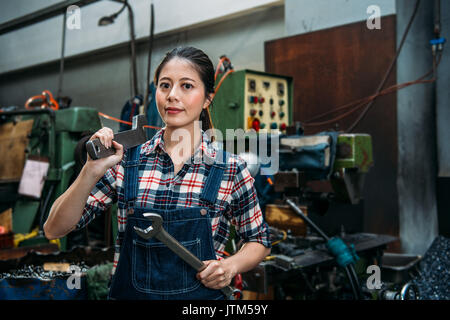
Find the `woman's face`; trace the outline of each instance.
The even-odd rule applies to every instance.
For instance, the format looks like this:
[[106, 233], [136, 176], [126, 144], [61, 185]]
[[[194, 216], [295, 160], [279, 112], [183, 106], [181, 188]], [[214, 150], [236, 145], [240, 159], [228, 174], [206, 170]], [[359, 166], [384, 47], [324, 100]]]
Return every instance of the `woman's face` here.
[[167, 127], [184, 127], [199, 119], [202, 109], [207, 108], [210, 102], [205, 95], [205, 87], [197, 71], [188, 60], [181, 58], [174, 58], [165, 64], [160, 73], [156, 93], [156, 103], [160, 114]]

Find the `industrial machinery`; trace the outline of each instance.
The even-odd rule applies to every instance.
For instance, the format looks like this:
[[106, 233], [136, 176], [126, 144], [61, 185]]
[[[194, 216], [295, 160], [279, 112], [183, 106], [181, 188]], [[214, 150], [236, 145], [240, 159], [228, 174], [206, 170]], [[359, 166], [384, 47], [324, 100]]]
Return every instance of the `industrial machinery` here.
[[[97, 109], [85, 107], [71, 107], [62, 109], [44, 108], [36, 108], [7, 110], [3, 109], [0, 113], [0, 150], [2, 157], [0, 164], [0, 212], [8, 228], [1, 236], [3, 240], [2, 247], [2, 259], [6, 259], [10, 256], [14, 256], [14, 250], [20, 248], [24, 250], [43, 244], [48, 246], [48, 250], [54, 250], [43, 235], [42, 228], [52, 204], [69, 186], [81, 169], [84, 155], [79, 151], [80, 139], [100, 129], [101, 125]], [[65, 250], [68, 238], [64, 237], [60, 241], [56, 250]]]
[[[347, 134], [336, 132], [323, 132], [313, 135], [304, 135], [300, 124], [293, 121], [292, 94], [292, 79], [288, 77], [249, 70], [242, 70], [229, 73], [214, 100], [214, 106], [211, 111], [214, 126], [222, 133], [222, 141], [218, 141], [226, 150], [238, 154], [247, 161], [248, 168], [254, 178], [260, 205], [271, 232], [273, 246], [271, 255], [255, 269], [242, 275], [243, 290], [249, 294], [246, 298], [303, 299], [366, 299], [374, 296], [366, 287], [363, 280], [368, 278], [366, 270], [369, 265], [379, 264], [386, 245], [397, 239], [393, 236], [364, 233], [346, 234], [344, 229], [339, 235], [329, 236], [308, 216], [313, 213], [323, 216], [334, 203], [357, 205], [361, 202], [365, 176], [373, 164], [371, 136], [363, 133]], [[234, 252], [240, 241], [237, 237], [227, 245], [226, 250]], [[242, 139], [238, 135], [230, 136], [226, 131], [230, 130], [250, 133]], [[258, 148], [252, 148], [251, 140], [256, 140]], [[386, 297], [381, 294], [377, 298]]]
[[[362, 189], [365, 175], [373, 164], [371, 138], [368, 134], [341, 134], [337, 132], [323, 132], [315, 135], [306, 136], [299, 134], [279, 135], [279, 171], [272, 175], [261, 175], [265, 170], [263, 165], [255, 177], [255, 184], [262, 209], [272, 234], [273, 244], [271, 256], [259, 265], [257, 269], [243, 275], [243, 282], [247, 285], [247, 289], [277, 299], [291, 298], [296, 299], [364, 299], [372, 297], [362, 280], [367, 279], [366, 269], [370, 265], [379, 263], [387, 244], [395, 240], [393, 236], [364, 233], [346, 234], [344, 230], [333, 237], [326, 235], [315, 222], [308, 218], [310, 212], [324, 216], [333, 203], [358, 204], [362, 198]], [[311, 182], [327, 182], [328, 189], [322, 190], [311, 187]]]

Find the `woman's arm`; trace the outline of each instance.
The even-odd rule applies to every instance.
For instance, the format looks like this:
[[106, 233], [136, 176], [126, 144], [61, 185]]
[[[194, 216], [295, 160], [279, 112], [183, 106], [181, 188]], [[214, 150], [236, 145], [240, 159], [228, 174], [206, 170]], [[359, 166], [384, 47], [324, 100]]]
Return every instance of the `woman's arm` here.
[[236, 274], [243, 273], [253, 269], [270, 253], [271, 249], [257, 242], [246, 242], [237, 253], [230, 257], [222, 260], [209, 260], [204, 262], [207, 266], [205, 269], [197, 274], [197, 278], [207, 287], [214, 289], [219, 289], [229, 285]]
[[90, 193], [90, 192], [94, 187], [99, 178], [91, 173], [87, 166], [84, 166], [79, 175], [72, 185], [57, 199], [55, 201], [50, 211], [49, 216], [44, 225], [44, 231], [47, 238], [52, 239], [60, 238], [72, 231], [80, 220], [82, 213]]
[[82, 214], [90, 193], [97, 183], [109, 168], [113, 166], [121, 160], [123, 155], [123, 147], [119, 144], [112, 140], [113, 136], [112, 130], [108, 128], [102, 128], [90, 138], [92, 139], [99, 138], [106, 147], [113, 145], [116, 150], [116, 154], [106, 158], [93, 161], [88, 155], [86, 163], [75, 181], [53, 204], [48, 217], [44, 225], [44, 230], [45, 236], [49, 239], [54, 239], [62, 237], [66, 235], [74, 229], [81, 218]]

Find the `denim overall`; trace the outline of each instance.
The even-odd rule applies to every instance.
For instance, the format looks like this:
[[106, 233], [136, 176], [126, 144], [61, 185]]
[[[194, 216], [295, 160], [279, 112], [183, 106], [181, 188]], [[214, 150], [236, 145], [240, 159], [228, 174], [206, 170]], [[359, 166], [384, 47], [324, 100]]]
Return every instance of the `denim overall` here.
[[216, 254], [213, 244], [211, 220], [207, 202], [214, 204], [229, 154], [225, 152], [216, 154], [218, 159], [223, 157], [224, 162], [217, 161], [211, 165], [200, 199], [205, 206], [168, 210], [145, 208], [135, 206], [135, 200], [137, 196], [140, 146], [129, 149], [127, 159], [124, 164], [124, 203], [119, 200], [119, 206], [127, 206], [127, 222], [124, 234], [118, 237], [123, 237], [118, 265], [112, 279], [109, 295], [109, 299], [129, 299], [180, 300], [189, 299], [216, 300], [225, 298], [221, 291], [207, 288], [196, 278], [197, 271], [182, 260], [162, 243], [153, 237], [147, 240], [140, 237], [134, 230], [134, 226], [145, 229], [152, 224], [143, 214], [149, 212], [156, 213], [162, 216], [163, 222], [162, 227], [170, 234], [201, 260], [216, 260]]

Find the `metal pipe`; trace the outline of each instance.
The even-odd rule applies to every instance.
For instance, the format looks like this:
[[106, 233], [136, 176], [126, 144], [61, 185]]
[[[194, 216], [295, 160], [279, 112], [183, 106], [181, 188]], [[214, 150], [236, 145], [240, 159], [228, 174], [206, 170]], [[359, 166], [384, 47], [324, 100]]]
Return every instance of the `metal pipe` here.
[[57, 100], [59, 96], [60, 97], [61, 97], [63, 81], [64, 67], [65, 44], [66, 28], [67, 14], [66, 10], [63, 15], [63, 19], [62, 38], [61, 51], [60, 66], [59, 81], [58, 85]]
[[356, 271], [353, 264], [348, 265], [348, 266], [350, 273], [353, 277], [353, 281], [356, 288], [356, 292], [359, 300], [363, 298], [363, 294], [362, 293], [361, 288], [358, 277], [356, 273]]
[[150, 25], [149, 46], [148, 56], [147, 75], [146, 92], [144, 102], [144, 113], [146, 112], [146, 108], [148, 104], [149, 99], [150, 81], [151, 59], [153, 47], [154, 29], [154, 8], [153, 1], [151, 1], [150, 8], [150, 20], [151, 18]]
[[[359, 282], [355, 271], [353, 265], [350, 264], [344, 268], [348, 279], [350, 283], [355, 299], [358, 300], [362, 299], [362, 294], [360, 290]], [[310, 220], [292, 200], [288, 199], [287, 198], [286, 202], [306, 223], [310, 226], [323, 238], [327, 241], [331, 240], [325, 233]]]
[[74, 5], [81, 7], [98, 1], [100, 0], [68, 0], [63, 2], [62, 2], [31, 13], [18, 18], [13, 19], [1, 24], [0, 25], [0, 35], [40, 22], [49, 19], [62, 13], [66, 11], [69, 6]]
[[138, 95], [139, 92], [138, 87], [137, 75], [136, 58], [135, 30], [134, 23], [134, 13], [132, 9], [127, 0], [122, 1], [120, 0], [114, 0], [112, 1], [118, 2], [124, 4], [127, 8], [129, 14], [129, 18], [130, 40], [131, 60], [132, 68], [132, 72], [133, 92], [134, 96]]
[[353, 294], [356, 300], [359, 300], [358, 290], [357, 290], [351, 274], [348, 266], [344, 268], [348, 279], [350, 283]]
[[292, 200], [288, 199], [287, 198], [286, 203], [310, 226], [323, 238], [327, 241], [331, 240], [330, 239], [320, 228], [316, 226], [314, 222], [305, 215], [301, 210]]

